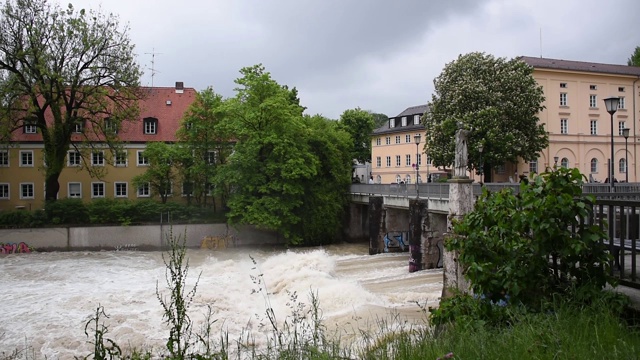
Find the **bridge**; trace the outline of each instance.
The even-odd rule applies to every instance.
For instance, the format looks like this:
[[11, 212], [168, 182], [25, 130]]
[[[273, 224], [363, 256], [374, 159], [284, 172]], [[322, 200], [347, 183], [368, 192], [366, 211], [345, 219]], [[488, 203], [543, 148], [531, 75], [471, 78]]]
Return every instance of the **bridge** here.
[[[450, 213], [450, 183], [424, 183], [419, 185], [413, 184], [352, 184], [350, 190], [351, 200], [347, 236], [353, 239], [369, 240], [369, 250], [370, 254], [392, 251], [410, 251], [409, 271], [438, 267], [442, 266], [443, 240], [448, 231], [447, 218]], [[594, 217], [586, 220], [598, 225], [607, 232], [609, 238], [602, 240], [614, 257], [611, 268], [620, 279], [621, 283], [640, 288], [640, 262], [637, 261], [640, 250], [640, 183], [615, 183], [612, 191], [610, 184], [594, 183], [583, 184], [583, 194], [592, 194], [597, 199], [594, 208]], [[473, 197], [477, 199], [485, 187], [490, 191], [498, 191], [508, 188], [517, 194], [521, 188], [519, 183], [496, 183], [472, 184]]]

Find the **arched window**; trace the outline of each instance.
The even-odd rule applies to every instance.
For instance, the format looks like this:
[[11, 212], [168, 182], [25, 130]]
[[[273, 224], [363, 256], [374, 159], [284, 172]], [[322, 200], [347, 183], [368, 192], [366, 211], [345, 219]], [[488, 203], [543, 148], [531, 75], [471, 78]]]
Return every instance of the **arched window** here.
[[397, 175], [396, 178], [396, 183], [400, 184], [399, 183], [403, 180], [402, 179], [400, 175]]
[[590, 162], [590, 172], [593, 173], [597, 173], [598, 171], [598, 161], [596, 158], [592, 158]]
[[626, 173], [627, 169], [626, 159], [625, 158], [621, 158], [619, 161], [619, 172], [622, 173]]
[[562, 168], [567, 169], [569, 166], [569, 160], [566, 158], [562, 158], [561, 162], [561, 166]]
[[529, 172], [532, 174], [538, 173], [538, 160], [531, 160], [529, 164]]
[[422, 183], [422, 180], [421, 175], [418, 175], [417, 179], [417, 183], [420, 184]]
[[411, 175], [406, 175], [405, 179], [405, 183], [407, 184], [411, 184]]
[[377, 184], [381, 184], [381, 177], [382, 176], [378, 175], [376, 177], [376, 182]]

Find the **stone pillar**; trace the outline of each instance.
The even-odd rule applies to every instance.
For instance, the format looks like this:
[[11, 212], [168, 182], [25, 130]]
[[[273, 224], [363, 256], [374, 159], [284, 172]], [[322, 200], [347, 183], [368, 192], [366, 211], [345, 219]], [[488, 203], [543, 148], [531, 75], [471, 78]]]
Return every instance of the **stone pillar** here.
[[[449, 180], [449, 213], [447, 221], [447, 236], [452, 236], [452, 222], [454, 219], [458, 220], [462, 219], [465, 215], [473, 210], [474, 203], [472, 183], [473, 181], [467, 178], [454, 178]], [[456, 289], [462, 292], [469, 292], [470, 288], [468, 281], [464, 278], [462, 268], [458, 261], [458, 252], [448, 251], [445, 247], [443, 256], [444, 264], [444, 269], [443, 298], [452, 296], [452, 289]]]
[[415, 272], [423, 269], [422, 258], [423, 228], [423, 223], [425, 203], [417, 199], [410, 199], [409, 204], [410, 222], [409, 226], [410, 230], [409, 245], [410, 260], [409, 261], [409, 272]]
[[383, 197], [379, 196], [369, 196], [369, 207], [368, 211], [369, 221], [369, 240], [370, 244], [369, 249], [369, 254], [372, 255], [381, 253], [384, 248], [383, 238], [386, 231], [384, 201]]

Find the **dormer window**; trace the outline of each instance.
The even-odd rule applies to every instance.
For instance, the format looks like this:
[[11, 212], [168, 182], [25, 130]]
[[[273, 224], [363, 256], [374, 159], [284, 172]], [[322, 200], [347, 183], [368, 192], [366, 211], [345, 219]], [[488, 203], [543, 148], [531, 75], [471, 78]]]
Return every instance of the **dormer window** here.
[[157, 134], [158, 119], [154, 118], [145, 118], [143, 122], [144, 124], [144, 134]]
[[24, 121], [23, 130], [25, 134], [36, 134], [37, 132], [37, 128], [34, 121], [32, 120], [26, 120]]
[[118, 132], [118, 127], [116, 123], [112, 120], [108, 118], [104, 119], [104, 132], [106, 133], [117, 134]]
[[389, 127], [391, 128], [395, 128], [395, 120], [397, 119], [393, 118], [390, 118], [389, 121]]
[[414, 115], [414, 122], [413, 120], [414, 125], [419, 125], [420, 123], [420, 115]]
[[406, 126], [407, 126], [407, 117], [405, 116], [404, 115], [401, 119], [401, 123], [403, 127]]
[[84, 123], [83, 121], [79, 121], [74, 124], [74, 127], [73, 132], [76, 133], [83, 133], [84, 129]]

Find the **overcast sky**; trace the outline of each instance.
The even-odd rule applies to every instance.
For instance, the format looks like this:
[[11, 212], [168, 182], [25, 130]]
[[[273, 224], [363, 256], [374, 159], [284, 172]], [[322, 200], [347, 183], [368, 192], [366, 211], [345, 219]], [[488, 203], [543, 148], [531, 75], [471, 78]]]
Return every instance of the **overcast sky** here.
[[122, 23], [130, 25], [130, 36], [135, 44], [139, 63], [146, 70], [141, 84], [151, 85], [151, 53], [156, 52], [154, 86], [173, 86], [177, 80], [200, 91], [209, 86], [226, 97], [233, 96], [234, 81], [242, 67], [262, 63], [276, 81], [298, 89], [302, 104], [309, 114], [318, 114], [337, 119], [344, 110], [357, 107], [394, 116], [410, 106], [428, 103], [433, 89], [433, 80], [447, 63], [468, 52], [479, 51], [507, 58], [523, 55], [560, 59], [618, 64], [625, 64], [636, 46], [640, 46], [640, 32], [637, 25], [640, 14], [640, 0], [284, 0], [94, 0], [58, 0], [64, 5], [70, 2], [77, 8], [97, 9], [118, 14]]

